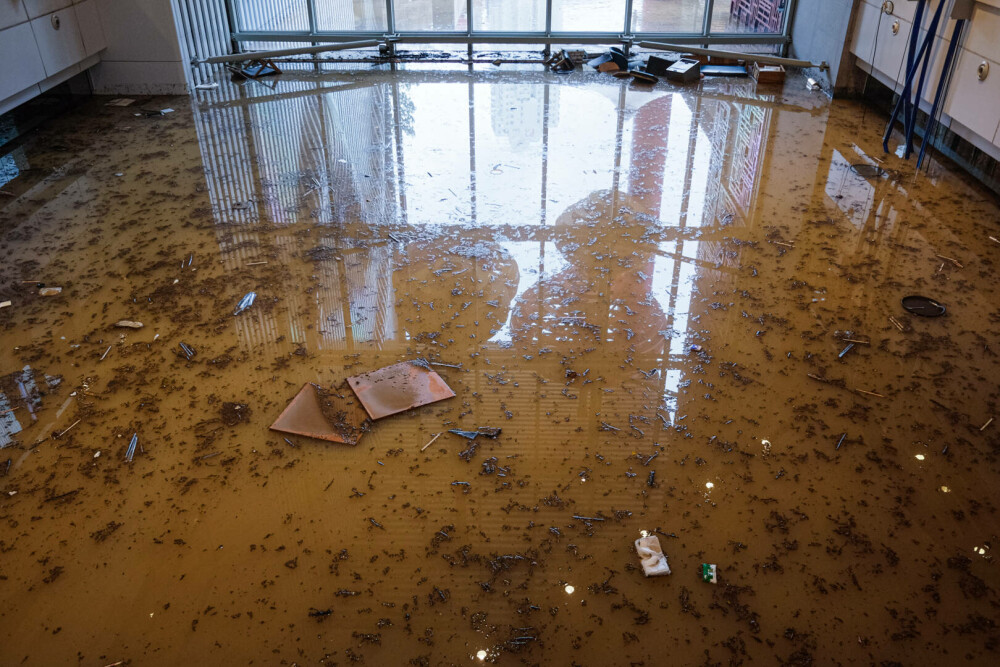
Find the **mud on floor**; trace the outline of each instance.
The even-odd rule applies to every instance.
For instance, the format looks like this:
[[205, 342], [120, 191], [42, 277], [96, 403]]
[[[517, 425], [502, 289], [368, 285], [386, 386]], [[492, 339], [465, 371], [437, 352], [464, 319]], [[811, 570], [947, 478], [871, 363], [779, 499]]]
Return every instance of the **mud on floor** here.
[[[708, 79], [698, 87], [647, 89], [596, 75], [405, 69], [398, 72], [288, 72], [272, 90], [250, 85], [142, 103], [176, 113], [146, 118], [98, 99], [39, 132], [14, 155], [18, 172], [0, 194], [0, 300], [13, 303], [0, 311], [0, 663], [167, 664], [207, 662], [289, 664], [660, 664], [993, 662], [1000, 638], [997, 613], [997, 406], [998, 202], [942, 163], [915, 177], [912, 163], [880, 152], [881, 119], [850, 102], [830, 102], [792, 78], [784, 89]], [[355, 448], [276, 433], [266, 429], [306, 381], [345, 392], [344, 378], [419, 357], [433, 363], [456, 397], [376, 421]], [[658, 536], [674, 574], [645, 580], [632, 545], [642, 529]], [[930, 296], [948, 307], [944, 318], [916, 318], [899, 305], [909, 293]], [[718, 564], [718, 584], [701, 581], [701, 563]], [[451, 434], [500, 427], [496, 439]], [[257, 300], [237, 317], [232, 312], [250, 290]], [[39, 284], [64, 288], [58, 296], [41, 297]], [[143, 322], [142, 329], [114, 328], [119, 319]], [[133, 433], [138, 439], [132, 464], [124, 460]]]

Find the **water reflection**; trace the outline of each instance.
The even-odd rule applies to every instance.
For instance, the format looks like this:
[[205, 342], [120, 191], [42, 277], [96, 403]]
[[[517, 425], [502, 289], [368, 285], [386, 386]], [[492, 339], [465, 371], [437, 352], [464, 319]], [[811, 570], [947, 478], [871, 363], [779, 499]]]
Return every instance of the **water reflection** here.
[[[270, 87], [225, 84], [204, 98], [196, 123], [224, 263], [233, 270], [260, 257], [260, 244], [276, 238], [273, 253], [289, 267], [305, 256], [310, 266], [309, 289], [282, 293], [286, 308], [254, 311], [233, 324], [245, 347], [270, 346], [283, 336], [317, 350], [398, 347], [415, 338], [472, 354], [522, 343], [569, 355], [582, 344], [596, 341], [617, 346], [660, 385], [661, 407], [673, 423], [701, 303], [699, 286], [724, 284], [739, 265], [739, 254], [700, 238], [703, 226], [745, 226], [756, 202], [773, 112], [749, 82], [719, 82], [716, 98], [664, 89], [654, 92], [623, 85], [577, 86], [542, 78], [469, 79], [463, 72], [399, 73], [393, 78], [292, 72]], [[279, 230], [300, 223], [323, 230], [317, 245], [305, 254], [296, 234]], [[366, 241], [345, 234], [344, 224], [366, 222]], [[279, 227], [277, 237], [256, 233], [258, 222]], [[400, 305], [412, 314], [401, 320]]]

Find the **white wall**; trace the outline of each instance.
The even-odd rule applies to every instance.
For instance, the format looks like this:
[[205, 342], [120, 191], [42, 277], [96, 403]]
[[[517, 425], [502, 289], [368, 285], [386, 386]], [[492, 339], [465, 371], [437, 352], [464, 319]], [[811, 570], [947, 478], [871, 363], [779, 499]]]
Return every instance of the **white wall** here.
[[839, 91], [847, 87], [850, 80], [850, 55], [848, 47], [852, 33], [853, 17], [858, 0], [798, 0], [791, 31], [792, 39], [791, 51], [794, 57], [815, 62], [828, 62], [831, 71], [823, 74], [811, 73], [818, 80], [824, 82], [826, 89]]
[[183, 59], [172, 0], [96, 0], [107, 43], [107, 49], [102, 55], [101, 62], [91, 70], [96, 93], [123, 94], [173, 94], [187, 92], [186, 72], [187, 66]]

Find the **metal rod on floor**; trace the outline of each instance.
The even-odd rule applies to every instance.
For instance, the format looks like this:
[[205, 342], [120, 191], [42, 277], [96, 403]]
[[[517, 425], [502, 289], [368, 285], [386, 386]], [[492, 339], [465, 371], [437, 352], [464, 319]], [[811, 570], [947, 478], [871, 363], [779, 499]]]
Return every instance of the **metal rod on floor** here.
[[824, 71], [830, 68], [826, 61], [819, 63], [814, 63], [810, 61], [779, 57], [713, 49], [701, 48], [675, 44], [669, 44], [657, 42], [642, 41], [638, 42], [639, 47], [702, 55], [748, 60], [752, 60], [761, 63], [772, 64], [795, 67], [816, 67]]
[[378, 40], [366, 40], [362, 41], [337, 43], [314, 46], [266, 51], [248, 52], [237, 54], [211, 57], [197, 61], [193, 64], [211, 64], [233, 62], [240, 62], [249, 60], [271, 58], [303, 54], [314, 54], [332, 51], [377, 47], [382, 43]]

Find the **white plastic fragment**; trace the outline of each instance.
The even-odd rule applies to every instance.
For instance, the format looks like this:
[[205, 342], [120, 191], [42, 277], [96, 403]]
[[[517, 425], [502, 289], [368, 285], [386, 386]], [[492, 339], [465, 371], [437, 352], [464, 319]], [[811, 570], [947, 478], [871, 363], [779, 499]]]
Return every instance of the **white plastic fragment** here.
[[663, 552], [658, 539], [655, 535], [647, 535], [639, 538], [635, 542], [635, 546], [641, 562], [645, 576], [649, 577], [654, 576], [669, 575], [671, 572], [667, 560], [667, 558]]
[[62, 287], [44, 287], [39, 290], [40, 296], [55, 296], [61, 294], [62, 290]]
[[101, 456], [101, 451], [97, 451], [93, 456], [94, 460], [95, 459]]
[[139, 329], [143, 327], [143, 325], [141, 322], [125, 320], [121, 320], [115, 323], [115, 327]]
[[0, 309], [6, 308], [12, 306], [12, 302], [9, 300], [1, 302], [0, 303]]

